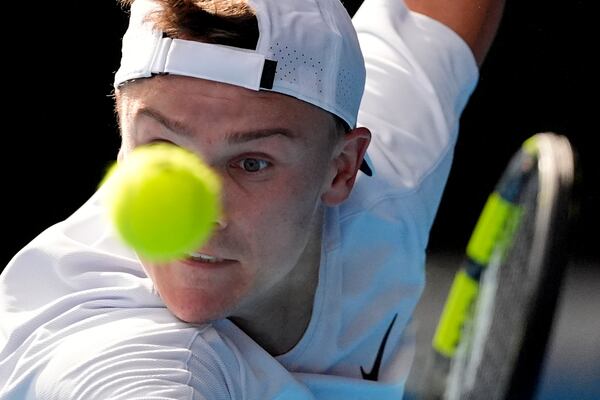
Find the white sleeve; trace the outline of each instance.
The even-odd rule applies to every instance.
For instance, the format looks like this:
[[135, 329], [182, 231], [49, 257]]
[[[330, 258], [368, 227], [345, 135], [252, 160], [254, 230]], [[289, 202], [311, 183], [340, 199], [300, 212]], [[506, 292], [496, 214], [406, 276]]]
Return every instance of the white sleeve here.
[[416, 194], [424, 208], [423, 212], [431, 221], [435, 213], [449, 172], [460, 116], [478, 80], [478, 70], [473, 54], [467, 45], [454, 31], [432, 18], [410, 11], [402, 0], [366, 0], [353, 19], [365, 59], [367, 74], [366, 87], [358, 118], [359, 125], [369, 128], [374, 136], [367, 152], [375, 172], [374, 178], [361, 179], [370, 190], [390, 189], [396, 194]]
[[239, 398], [239, 382], [236, 378], [239, 371], [237, 361], [220, 335], [209, 326], [203, 329], [187, 327], [182, 323], [174, 322], [152, 310], [107, 310], [106, 314], [74, 322], [71, 328], [65, 327], [52, 335], [49, 331], [45, 339], [39, 334], [29, 339], [28, 351], [36, 361], [29, 372], [16, 368], [20, 377], [5, 390], [3, 399], [71, 400], [126, 400], [144, 399], [179, 400], [221, 400]]

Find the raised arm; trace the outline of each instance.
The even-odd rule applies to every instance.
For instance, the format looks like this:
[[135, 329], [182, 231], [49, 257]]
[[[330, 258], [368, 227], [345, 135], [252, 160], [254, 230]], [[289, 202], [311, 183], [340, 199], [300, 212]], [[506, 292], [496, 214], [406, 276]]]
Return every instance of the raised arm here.
[[[365, 59], [367, 81], [359, 115], [359, 124], [372, 130], [372, 140], [367, 152], [375, 173], [372, 178], [359, 180], [358, 185], [365, 186], [365, 192], [384, 191], [383, 186], [387, 184], [386, 194], [419, 198], [411, 203], [415, 208], [405, 215], [424, 216], [417, 224], [421, 230], [422, 244], [426, 244], [430, 226], [435, 215], [453, 158], [453, 150], [458, 134], [460, 117], [468, 100], [478, 81], [477, 61], [481, 62], [484, 56], [483, 51], [476, 57], [467, 40], [457, 32], [459, 24], [453, 29], [452, 24], [410, 9], [404, 0], [365, 0], [353, 19]], [[446, 0], [447, 8], [458, 4], [466, 4], [466, 0]], [[428, 4], [442, 4], [431, 0]], [[410, 202], [404, 201], [404, 208]], [[379, 183], [382, 187], [372, 187]]]
[[482, 64], [495, 36], [502, 16], [505, 0], [405, 0], [406, 5], [413, 11], [426, 15], [441, 22], [449, 27], [462, 37], [472, 50], [478, 65]]

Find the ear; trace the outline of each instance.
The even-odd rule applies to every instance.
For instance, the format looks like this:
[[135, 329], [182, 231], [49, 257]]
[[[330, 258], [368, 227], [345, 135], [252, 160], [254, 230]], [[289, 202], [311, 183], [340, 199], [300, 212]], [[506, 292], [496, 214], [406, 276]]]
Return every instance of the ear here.
[[354, 129], [350, 132], [345, 134], [340, 144], [335, 148], [332, 161], [333, 165], [332, 177], [328, 181], [329, 186], [326, 189], [321, 198], [324, 203], [331, 206], [339, 204], [348, 198], [355, 183], [356, 177], [371, 139], [371, 132], [366, 128], [362, 127]]

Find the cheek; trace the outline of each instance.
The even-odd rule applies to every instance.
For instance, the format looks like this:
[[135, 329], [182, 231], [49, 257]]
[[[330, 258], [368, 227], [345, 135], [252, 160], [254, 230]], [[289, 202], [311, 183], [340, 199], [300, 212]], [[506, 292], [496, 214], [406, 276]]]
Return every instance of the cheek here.
[[237, 195], [230, 205], [231, 209], [230, 224], [233, 232], [241, 235], [240, 239], [250, 247], [250, 251], [257, 259], [257, 263], [260, 259], [269, 260], [273, 263], [280, 263], [296, 256], [305, 246], [311, 231], [311, 224], [315, 217], [317, 208], [320, 203], [320, 194], [314, 185], [309, 185], [305, 180], [297, 179], [290, 179], [273, 185], [267, 190], [263, 189], [250, 196], [246, 193]]

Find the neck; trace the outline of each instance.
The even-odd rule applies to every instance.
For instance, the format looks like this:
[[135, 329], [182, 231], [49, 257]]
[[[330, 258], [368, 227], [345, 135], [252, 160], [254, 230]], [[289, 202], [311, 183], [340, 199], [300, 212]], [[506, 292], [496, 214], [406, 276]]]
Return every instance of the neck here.
[[252, 312], [230, 317], [230, 320], [234, 323], [271, 355], [275, 356], [284, 354], [293, 348], [301, 339], [311, 319], [315, 293], [317, 288], [321, 253], [321, 230], [322, 218], [318, 218], [319, 223], [307, 245], [305, 251], [283, 284], [273, 288], [271, 293], [258, 303], [251, 306]]

